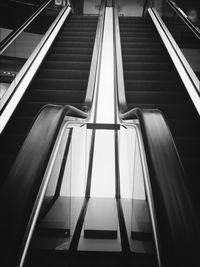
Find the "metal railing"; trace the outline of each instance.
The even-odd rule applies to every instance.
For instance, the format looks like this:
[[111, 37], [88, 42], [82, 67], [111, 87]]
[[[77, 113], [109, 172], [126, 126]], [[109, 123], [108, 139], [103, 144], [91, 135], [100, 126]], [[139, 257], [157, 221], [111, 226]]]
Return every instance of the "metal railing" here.
[[41, 13], [52, 1], [53, 0], [47, 0], [43, 5], [39, 7], [35, 13], [29, 18], [17, 29], [11, 32], [0, 44], [0, 55], [4, 52], [7, 47], [21, 34], [30, 24], [31, 23], [38, 17]]
[[200, 38], [200, 30], [198, 26], [194, 25], [194, 24], [183, 11], [174, 1], [168, 0], [167, 1], [167, 2], [178, 15], [185, 24], [187, 24], [187, 25], [192, 31], [196, 36], [199, 40]]
[[22, 68], [9, 87], [3, 96], [0, 103], [0, 133], [1, 133], [9, 120], [15, 109], [25, 92], [33, 78], [38, 68], [42, 62], [58, 33], [65, 20], [68, 16], [71, 10], [72, 9], [68, 6], [62, 9], [57, 17], [44, 36], [41, 41], [34, 50]]

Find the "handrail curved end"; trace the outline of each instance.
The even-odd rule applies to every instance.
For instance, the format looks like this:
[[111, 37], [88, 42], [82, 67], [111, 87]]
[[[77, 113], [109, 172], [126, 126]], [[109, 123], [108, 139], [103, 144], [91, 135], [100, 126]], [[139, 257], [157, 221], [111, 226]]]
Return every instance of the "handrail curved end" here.
[[161, 111], [156, 109], [148, 110], [143, 110], [139, 108], [135, 108], [121, 115], [122, 120], [137, 119], [139, 120], [146, 158], [152, 192], [153, 201], [155, 208], [155, 213], [158, 223], [158, 235], [161, 242], [161, 262], [167, 263], [167, 266], [199, 266], [199, 259], [198, 254], [200, 239], [200, 229], [197, 215], [195, 212], [187, 186], [186, 187], [185, 173], [169, 128]]

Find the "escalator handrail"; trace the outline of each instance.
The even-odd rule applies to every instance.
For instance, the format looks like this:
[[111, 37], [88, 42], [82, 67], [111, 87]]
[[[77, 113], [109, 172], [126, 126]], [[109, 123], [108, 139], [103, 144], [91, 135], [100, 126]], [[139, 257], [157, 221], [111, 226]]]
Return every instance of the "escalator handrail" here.
[[159, 242], [159, 246], [161, 247], [161, 263], [165, 266], [189, 266], [193, 264], [199, 264], [198, 253], [198, 247], [200, 239], [200, 231], [198, 222], [186, 184], [185, 173], [169, 128], [163, 115], [159, 110], [142, 110], [138, 108], [135, 108], [121, 115], [122, 120], [138, 119], [145, 151], [148, 170], [150, 179], [153, 201], [155, 209], [155, 215], [157, 222]]
[[3, 187], [0, 193], [0, 210], [1, 218], [0, 222], [1, 236], [0, 249], [1, 247], [0, 266], [16, 266], [16, 262], [23, 251], [24, 241], [24, 237], [34, 205], [39, 193], [40, 186], [42, 186], [43, 177], [46, 169], [56, 140], [62, 124], [66, 116], [81, 118], [86, 118], [88, 114], [72, 106], [66, 106], [46, 105], [39, 112], [20, 150]]
[[92, 102], [93, 99], [96, 81], [98, 84], [98, 68], [100, 63], [102, 42], [103, 40], [104, 21], [105, 15], [105, 0], [101, 0], [101, 4], [99, 14], [99, 18], [97, 26], [96, 34], [95, 38], [95, 42], [94, 44], [92, 57], [88, 82], [86, 93], [86, 95], [83, 107], [88, 113], [91, 108], [93, 101]]
[[145, 0], [144, 4], [143, 5], [142, 17], [145, 17], [146, 13], [147, 10], [150, 3], [150, 0]]
[[47, 0], [44, 4], [37, 9], [34, 14], [29, 17], [20, 27], [15, 30], [12, 31], [0, 44], [0, 56], [10, 44], [27, 28], [32, 21], [36, 19], [47, 6], [48, 5], [53, 1], [51, 0]]
[[72, 14], [74, 14], [74, 6], [72, 0], [67, 0], [67, 5], [71, 7], [72, 11]]
[[71, 11], [71, 7], [67, 6], [61, 10], [56, 18], [40, 42], [36, 47], [19, 72], [8, 88], [4, 95], [2, 97], [0, 103], [0, 134], [4, 129], [6, 125], [13, 113], [18, 104], [26, 91], [34, 76], [50, 48], [58, 33], [65, 20], [69, 15]]
[[191, 30], [196, 36], [200, 41], [200, 28], [193, 23], [184, 12], [174, 1], [168, 0], [167, 1], [167, 2], [177, 14], [180, 18]]

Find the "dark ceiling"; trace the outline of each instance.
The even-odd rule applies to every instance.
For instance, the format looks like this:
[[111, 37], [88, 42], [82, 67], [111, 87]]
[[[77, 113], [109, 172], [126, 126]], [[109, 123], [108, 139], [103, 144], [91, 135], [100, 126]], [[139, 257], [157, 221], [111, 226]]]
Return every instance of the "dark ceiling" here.
[[[11, 29], [16, 29], [26, 21], [46, 0], [0, 0], [0, 27], [3, 27]], [[191, 9], [194, 9], [198, 10], [198, 15], [200, 19], [200, 0], [174, 0], [181, 9], [187, 14], [189, 13]], [[49, 19], [48, 14], [43, 14], [43, 20], [45, 24]], [[76, 0], [72, 1], [75, 5], [79, 3], [79, 0]]]

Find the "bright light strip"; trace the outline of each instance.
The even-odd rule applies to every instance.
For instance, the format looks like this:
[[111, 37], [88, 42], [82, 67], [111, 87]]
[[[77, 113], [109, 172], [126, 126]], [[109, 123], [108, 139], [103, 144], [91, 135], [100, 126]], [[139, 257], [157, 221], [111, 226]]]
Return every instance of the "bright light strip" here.
[[114, 131], [112, 130], [96, 130], [95, 145], [93, 163], [92, 178], [91, 183], [91, 197], [115, 197], [115, 158], [114, 135]]
[[[114, 123], [115, 113], [115, 109], [114, 78], [114, 54], [113, 31], [113, 8], [106, 8], [105, 17], [103, 39], [101, 62], [100, 68], [99, 81], [97, 104], [96, 123]], [[114, 135], [114, 131], [101, 130], [97, 130], [96, 132], [94, 152], [93, 165], [91, 185], [91, 197], [115, 197], [115, 158]]]
[[97, 117], [96, 122], [99, 123], [114, 123], [114, 55], [113, 32], [113, 9], [111, 8], [106, 8], [105, 18], [105, 22], [103, 40], [102, 53], [100, 73], [99, 86], [99, 90], [97, 106]]

